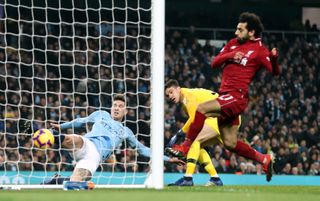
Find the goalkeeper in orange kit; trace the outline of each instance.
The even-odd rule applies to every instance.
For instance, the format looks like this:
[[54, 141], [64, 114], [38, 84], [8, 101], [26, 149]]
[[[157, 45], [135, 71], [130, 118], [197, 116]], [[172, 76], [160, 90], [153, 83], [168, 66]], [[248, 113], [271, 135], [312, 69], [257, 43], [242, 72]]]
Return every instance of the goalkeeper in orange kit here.
[[[205, 124], [198, 136], [191, 145], [190, 149], [187, 154], [187, 167], [186, 171], [185, 176], [174, 183], [168, 185], [175, 186], [192, 186], [193, 184], [192, 176], [195, 170], [198, 161], [210, 175], [210, 179], [206, 186], [222, 186], [223, 184], [214, 166], [213, 165], [210, 157], [206, 150], [202, 148], [207, 145], [211, 145], [215, 143], [222, 143], [222, 141], [219, 130], [218, 125], [217, 118], [210, 117], [206, 119]], [[183, 138], [187, 132], [189, 128], [191, 123], [194, 119], [197, 106], [201, 103], [217, 98], [219, 95], [216, 93], [209, 90], [197, 88], [193, 89], [185, 88], [181, 88], [177, 80], [171, 80], [166, 83], [165, 88], [165, 93], [168, 98], [175, 103], [182, 103], [189, 117], [187, 121], [183, 127], [176, 135], [172, 137], [171, 141], [169, 142], [169, 146], [173, 146], [174, 148], [177, 138]], [[168, 147], [168, 148], [172, 153], [173, 149], [169, 148]], [[188, 136], [186, 136], [186, 140], [188, 140]]]

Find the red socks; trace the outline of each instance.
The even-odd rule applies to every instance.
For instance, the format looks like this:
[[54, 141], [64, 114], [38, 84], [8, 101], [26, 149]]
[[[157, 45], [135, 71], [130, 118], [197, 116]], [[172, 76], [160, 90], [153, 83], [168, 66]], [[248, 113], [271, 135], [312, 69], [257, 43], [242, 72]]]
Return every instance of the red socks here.
[[242, 141], [238, 140], [237, 143], [236, 147], [232, 150], [231, 151], [235, 153], [248, 159], [250, 159], [260, 163], [261, 164], [263, 164], [263, 161], [265, 157], [264, 154], [262, 154], [257, 151], [247, 144]]
[[191, 124], [188, 132], [186, 136], [190, 139], [191, 142], [193, 142], [196, 138], [201, 130], [202, 130], [206, 117], [205, 115], [197, 111], [196, 112], [195, 117], [193, 122]]
[[177, 149], [182, 152], [184, 155], [185, 156], [187, 156], [187, 154], [193, 142], [191, 141], [187, 138], [186, 138], [184, 142], [181, 144], [180, 148]]
[[185, 141], [182, 143], [179, 149], [179, 151], [183, 152], [185, 156], [187, 154], [189, 150], [191, 145], [198, 135], [201, 130], [202, 130], [206, 117], [205, 115], [197, 111], [196, 112], [194, 121], [190, 125], [188, 133], [187, 133]]

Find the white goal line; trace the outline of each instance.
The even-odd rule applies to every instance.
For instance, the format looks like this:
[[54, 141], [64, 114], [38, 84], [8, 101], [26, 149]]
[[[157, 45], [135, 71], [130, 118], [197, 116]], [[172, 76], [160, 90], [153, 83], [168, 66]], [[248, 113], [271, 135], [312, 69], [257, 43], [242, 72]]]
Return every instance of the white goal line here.
[[[15, 190], [32, 189], [63, 189], [63, 185], [1, 185], [0, 188], [0, 190]], [[94, 189], [109, 188], [143, 188], [147, 188], [147, 186], [143, 184], [139, 185], [95, 185]]]

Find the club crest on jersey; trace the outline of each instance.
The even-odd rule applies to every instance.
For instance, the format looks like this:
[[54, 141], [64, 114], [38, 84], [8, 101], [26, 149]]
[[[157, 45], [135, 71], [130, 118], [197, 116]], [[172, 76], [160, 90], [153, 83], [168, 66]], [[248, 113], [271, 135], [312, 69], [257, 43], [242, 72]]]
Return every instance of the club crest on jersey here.
[[246, 66], [245, 65], [247, 64], [248, 60], [248, 59], [250, 56], [254, 51], [253, 50], [249, 50], [241, 60], [240, 65]]

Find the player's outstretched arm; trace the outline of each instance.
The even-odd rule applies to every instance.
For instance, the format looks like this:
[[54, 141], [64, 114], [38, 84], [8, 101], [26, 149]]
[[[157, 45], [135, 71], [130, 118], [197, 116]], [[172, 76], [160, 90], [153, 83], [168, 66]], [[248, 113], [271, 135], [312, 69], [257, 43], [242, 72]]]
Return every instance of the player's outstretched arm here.
[[186, 135], [185, 132], [184, 133], [182, 129], [180, 129], [177, 133], [172, 136], [170, 140], [166, 146], [168, 147], [172, 147], [174, 144], [178, 144], [183, 141], [184, 141]]
[[[87, 117], [83, 118], [79, 118], [72, 120], [72, 121], [60, 124], [59, 127], [61, 129], [77, 128], [80, 128], [84, 126], [85, 126], [85, 125], [87, 121]], [[57, 125], [56, 127], [58, 127]]]
[[278, 64], [278, 50], [275, 48], [273, 48], [270, 52], [266, 49], [262, 51], [260, 51], [259, 58], [260, 61], [262, 66], [268, 71], [274, 75], [279, 75], [280, 73], [280, 68]]
[[94, 123], [97, 117], [105, 115], [106, 112], [102, 111], [97, 111], [95, 112], [94, 112], [87, 117], [79, 118], [72, 120], [72, 121], [60, 124], [61, 125], [56, 124], [50, 125], [57, 129], [64, 129], [75, 128], [79, 128], [83, 127], [88, 123]]
[[[131, 148], [136, 148], [138, 153], [143, 156], [151, 158], [151, 149], [148, 147], [147, 147], [138, 141], [137, 139], [129, 128], [126, 128], [127, 135], [127, 139], [126, 139]], [[163, 160], [168, 162], [180, 164], [184, 164], [184, 161], [181, 160], [177, 158], [171, 158], [165, 155], [163, 156]]]
[[274, 48], [270, 51], [269, 58], [270, 56], [270, 60], [272, 67], [272, 71], [273, 75], [279, 75], [280, 73], [280, 68], [278, 64], [278, 56], [279, 54], [277, 49], [275, 48]]
[[50, 122], [50, 126], [55, 129], [58, 130], [60, 130], [60, 125], [59, 124], [51, 123]]
[[[136, 141], [137, 146], [136, 147], [139, 154], [146, 157], [151, 157], [151, 150], [150, 148], [145, 146], [137, 140]], [[180, 165], [184, 165], [185, 163], [184, 161], [175, 157], [169, 157], [165, 155], [163, 156], [163, 160], [171, 163], [175, 163]]]
[[219, 54], [212, 59], [211, 63], [211, 67], [214, 68], [222, 67], [226, 61], [233, 60], [234, 57], [236, 52], [230, 52], [231, 47], [234, 42], [235, 41], [231, 40], [223, 47]]
[[185, 162], [182, 160], [175, 157], [170, 157], [168, 161], [168, 162], [173, 163], [180, 165], [185, 165]]
[[215, 57], [214, 58], [211, 62], [211, 67], [214, 68], [222, 67], [223, 66], [225, 62], [229, 61], [234, 60], [235, 56], [236, 56], [236, 52], [228, 52], [230, 53], [221, 54], [221, 53], [219, 54]]

